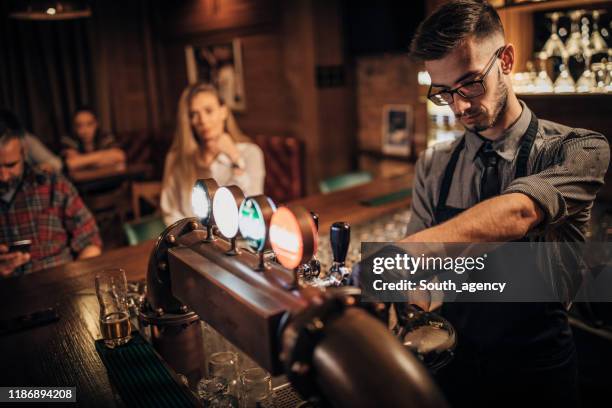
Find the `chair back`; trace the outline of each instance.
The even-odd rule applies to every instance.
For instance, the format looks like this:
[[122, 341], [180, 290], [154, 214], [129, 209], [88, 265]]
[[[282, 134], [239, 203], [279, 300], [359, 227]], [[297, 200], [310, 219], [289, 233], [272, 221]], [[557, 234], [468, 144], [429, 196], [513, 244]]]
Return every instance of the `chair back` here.
[[254, 137], [254, 141], [262, 150], [264, 154], [266, 172], [264, 193], [271, 198], [278, 204], [285, 203], [303, 197], [305, 188], [304, 179], [304, 146], [302, 142], [294, 137], [269, 136], [259, 135]]
[[165, 229], [165, 225], [161, 216], [159, 215], [154, 215], [156, 216], [144, 217], [139, 220], [126, 223], [123, 224], [123, 228], [127, 242], [131, 247], [144, 241], [158, 237]]
[[148, 181], [144, 182], [133, 182], [131, 186], [131, 205], [134, 219], [137, 220], [141, 217], [141, 200], [144, 201], [155, 209], [155, 213], [159, 211], [160, 206], [161, 186], [161, 182], [157, 181]]
[[319, 184], [320, 191], [323, 193], [328, 193], [339, 190], [345, 189], [370, 182], [373, 178], [372, 173], [365, 171], [358, 172], [354, 172], [348, 173], [322, 180]]

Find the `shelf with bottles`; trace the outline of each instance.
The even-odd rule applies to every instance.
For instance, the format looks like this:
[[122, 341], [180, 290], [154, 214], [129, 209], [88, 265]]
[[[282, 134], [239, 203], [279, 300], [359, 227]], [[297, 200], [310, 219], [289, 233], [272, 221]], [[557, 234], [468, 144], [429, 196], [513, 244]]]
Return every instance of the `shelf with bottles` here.
[[494, 5], [499, 11], [508, 10], [526, 12], [531, 12], [542, 11], [566, 8], [574, 8], [585, 7], [597, 4], [604, 4], [610, 2], [610, 0], [543, 0], [491, 0], [490, 3]]
[[610, 104], [612, 101], [612, 94], [608, 93], [524, 93], [516, 92], [517, 97], [526, 101], [529, 100], [556, 101], [564, 101], [568, 102], [575, 101], [577, 102], [582, 101], [596, 101], [599, 103], [603, 103]]
[[[580, 2], [585, 8], [572, 8], [547, 12], [536, 12], [529, 15], [531, 41], [518, 42], [522, 45], [516, 54], [524, 56], [516, 65], [520, 68], [512, 75], [516, 93], [571, 94], [598, 93], [612, 93], [612, 2], [601, 3]], [[534, 59], [525, 61], [525, 55], [531, 55]], [[517, 27], [510, 27], [510, 34], [512, 29]], [[523, 24], [528, 20], [523, 19]], [[562, 2], [550, 2], [556, 4]]]
[[453, 140], [460, 136], [464, 133], [464, 127], [457, 121], [455, 116], [449, 106], [438, 106], [428, 100], [427, 103], [428, 125], [427, 130], [427, 148], [438, 143]]

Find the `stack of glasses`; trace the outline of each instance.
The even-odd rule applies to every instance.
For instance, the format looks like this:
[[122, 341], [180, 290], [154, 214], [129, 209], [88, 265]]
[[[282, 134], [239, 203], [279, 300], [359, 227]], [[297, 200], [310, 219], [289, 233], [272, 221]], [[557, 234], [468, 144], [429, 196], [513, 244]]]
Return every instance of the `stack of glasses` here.
[[271, 378], [270, 374], [263, 369], [258, 367], [247, 368], [239, 374], [239, 368], [238, 354], [231, 351], [223, 351], [211, 354], [208, 361], [208, 375], [198, 382], [197, 391], [199, 397], [205, 407], [224, 408], [274, 408], [274, 397]]
[[[600, 30], [599, 21], [601, 16], [606, 10], [574, 10], [566, 13], [557, 12], [546, 14], [551, 21], [551, 34], [540, 52], [536, 54], [538, 65], [537, 71], [532, 61], [527, 63], [527, 72], [520, 72], [513, 75], [514, 90], [518, 93], [612, 93], [612, 50], [608, 45], [604, 37], [609, 37], [609, 33], [605, 27]], [[571, 21], [571, 31], [569, 35], [564, 27], [558, 28], [559, 19], [567, 15]], [[568, 35], [565, 42], [560, 38]]]

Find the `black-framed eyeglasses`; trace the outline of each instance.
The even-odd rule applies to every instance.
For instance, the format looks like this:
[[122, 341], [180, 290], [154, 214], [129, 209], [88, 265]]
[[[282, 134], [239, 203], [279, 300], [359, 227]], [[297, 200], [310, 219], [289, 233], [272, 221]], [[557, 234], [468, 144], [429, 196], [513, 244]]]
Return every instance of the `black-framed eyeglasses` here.
[[477, 97], [482, 95], [486, 92], [486, 88], [484, 81], [493, 66], [495, 61], [501, 54], [505, 47], [504, 45], [495, 52], [483, 70], [483, 73], [479, 75], [479, 79], [467, 82], [456, 88], [452, 89], [447, 89], [437, 92], [432, 93], [433, 85], [430, 85], [428, 93], [428, 99], [438, 106], [444, 106], [452, 104], [454, 101], [454, 94], [457, 93], [462, 97], [468, 99]]

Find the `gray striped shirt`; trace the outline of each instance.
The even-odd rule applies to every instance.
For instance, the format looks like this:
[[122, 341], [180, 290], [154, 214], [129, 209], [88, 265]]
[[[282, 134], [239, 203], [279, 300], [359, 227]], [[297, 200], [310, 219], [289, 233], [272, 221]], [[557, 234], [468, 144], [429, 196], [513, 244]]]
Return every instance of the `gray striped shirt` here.
[[[609, 161], [610, 151], [606, 138], [600, 134], [586, 129], [572, 128], [539, 118], [539, 127], [528, 162], [528, 176], [514, 179], [516, 162], [521, 139], [529, 125], [532, 111], [520, 100], [523, 109], [519, 119], [499, 138], [493, 142], [493, 148], [501, 157], [499, 170], [502, 193], [524, 193], [537, 202], [544, 212], [545, 220], [528, 235], [531, 240], [559, 241], [583, 241], [594, 200], [599, 189], [603, 184]], [[417, 162], [412, 203], [412, 213], [407, 233], [411, 234], [433, 226], [435, 209], [437, 205], [444, 172], [451, 155], [459, 140], [437, 144], [426, 150]], [[473, 132], [465, 131], [465, 146], [459, 156], [447, 202], [448, 206], [466, 209], [478, 203], [483, 166], [477, 154], [484, 140]]]

